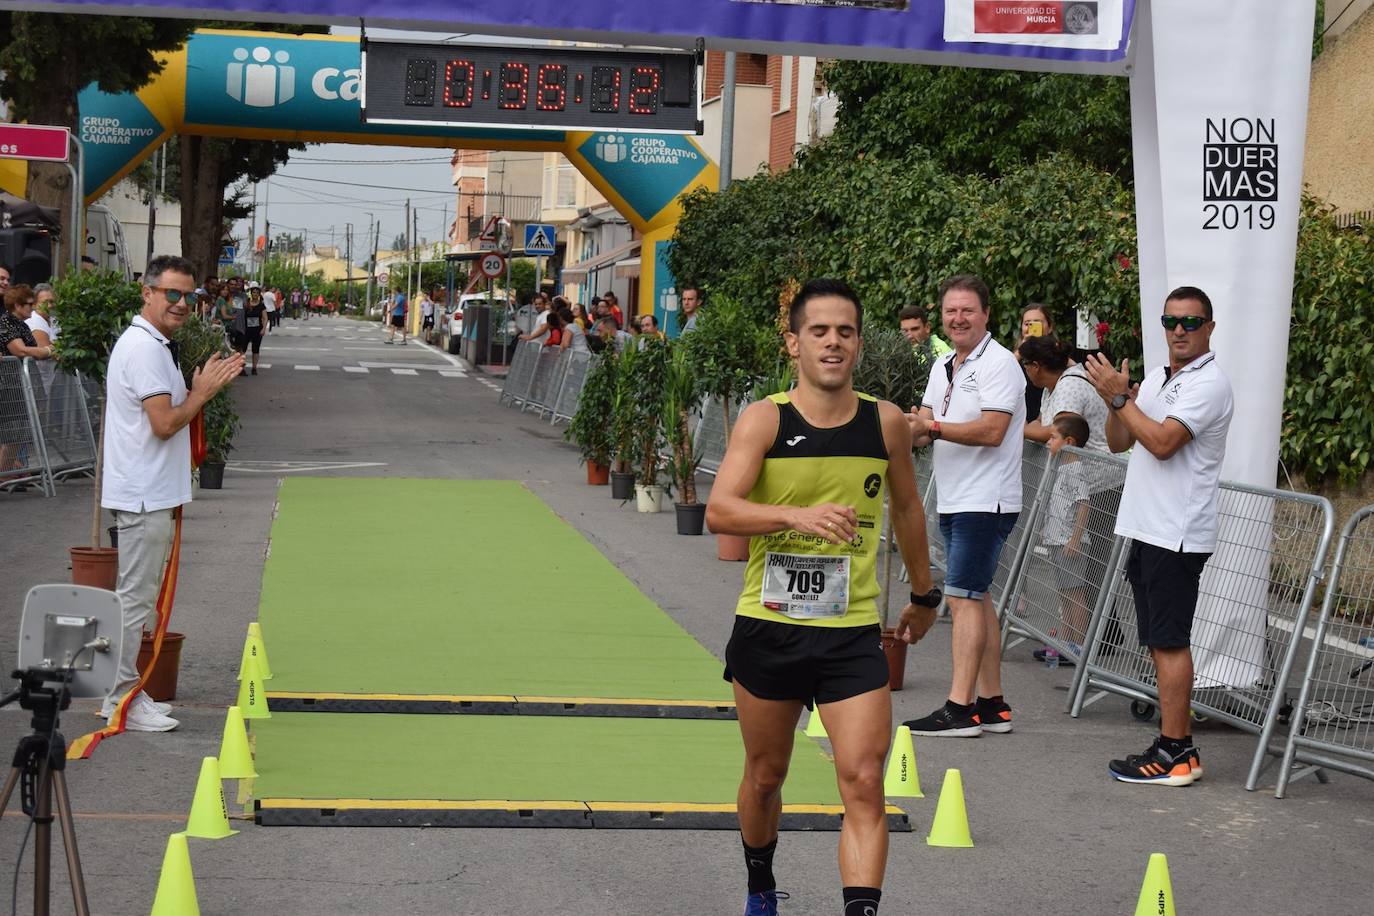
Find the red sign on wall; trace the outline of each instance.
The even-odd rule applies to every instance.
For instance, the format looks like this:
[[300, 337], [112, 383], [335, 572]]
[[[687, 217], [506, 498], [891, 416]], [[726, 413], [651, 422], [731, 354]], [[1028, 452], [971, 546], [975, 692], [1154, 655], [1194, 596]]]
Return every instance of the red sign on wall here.
[[64, 162], [68, 160], [69, 142], [69, 129], [64, 127], [18, 124], [0, 124], [0, 158]]
[[1096, 34], [1098, 30], [1097, 20], [1098, 16], [1097, 3], [1080, 0], [976, 0], [974, 8], [975, 33], [1008, 35], [1023, 34]]

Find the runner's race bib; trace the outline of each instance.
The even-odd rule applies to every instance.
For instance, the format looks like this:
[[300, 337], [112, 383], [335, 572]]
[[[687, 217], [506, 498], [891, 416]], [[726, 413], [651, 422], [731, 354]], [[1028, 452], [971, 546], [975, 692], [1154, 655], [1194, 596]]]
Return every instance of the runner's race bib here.
[[766, 552], [760, 602], [767, 608], [794, 619], [838, 618], [846, 614], [848, 607], [851, 558], [844, 556], [827, 556]]
[[258, 317], [247, 317], [247, 328], [256, 328], [260, 327], [261, 319]]

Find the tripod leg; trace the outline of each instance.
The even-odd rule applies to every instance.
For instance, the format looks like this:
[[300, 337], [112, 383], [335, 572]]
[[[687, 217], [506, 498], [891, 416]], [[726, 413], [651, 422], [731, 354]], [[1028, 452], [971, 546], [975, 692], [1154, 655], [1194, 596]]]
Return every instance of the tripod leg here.
[[64, 772], [59, 770], [53, 772], [53, 787], [55, 791], [59, 821], [61, 825], [70, 881], [72, 888], [74, 904], [77, 916], [91, 916], [79, 856], [74, 820]]
[[0, 790], [0, 818], [2, 818], [7, 807], [14, 788], [17, 784], [21, 774], [21, 768], [17, 766], [12, 768], [2, 790]]
[[34, 916], [50, 916], [50, 875], [52, 804], [52, 772], [45, 759], [39, 769], [33, 822], [34, 826]]

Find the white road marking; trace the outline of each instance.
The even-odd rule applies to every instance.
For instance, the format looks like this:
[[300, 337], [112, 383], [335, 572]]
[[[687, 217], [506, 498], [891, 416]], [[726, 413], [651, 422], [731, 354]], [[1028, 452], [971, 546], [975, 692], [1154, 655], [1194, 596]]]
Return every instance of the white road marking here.
[[294, 369], [301, 371], [320, 371], [320, 366], [316, 365], [295, 365]]
[[451, 378], [467, 378], [467, 373], [459, 371], [440, 370], [438, 374], [442, 377]]
[[357, 366], [344, 366], [343, 369], [345, 372], [356, 373], [361, 373], [365, 374], [371, 372], [368, 368]]
[[393, 375], [418, 376], [417, 370], [404, 368], [393, 368], [391, 371]]

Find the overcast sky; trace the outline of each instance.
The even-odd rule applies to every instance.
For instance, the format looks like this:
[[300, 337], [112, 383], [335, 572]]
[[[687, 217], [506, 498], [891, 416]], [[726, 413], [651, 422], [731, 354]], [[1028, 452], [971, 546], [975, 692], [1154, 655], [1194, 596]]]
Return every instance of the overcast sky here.
[[[381, 221], [380, 247], [387, 248], [404, 227], [405, 199], [410, 198], [419, 215], [419, 238], [432, 242], [443, 238], [446, 220], [454, 218], [455, 190], [451, 182], [450, 151], [437, 148], [373, 146], [346, 144], [312, 144], [297, 153], [270, 180], [259, 184], [256, 234], [262, 234], [264, 213], [271, 224], [274, 236], [283, 231], [296, 235], [307, 231], [309, 244], [329, 245], [332, 231], [334, 243], [343, 248], [346, 224], [353, 223], [354, 263], [362, 263], [370, 217]], [[509, 38], [369, 29], [371, 37], [397, 37], [432, 42], [452, 39], [495, 44], [513, 43]], [[235, 225], [233, 234], [241, 243], [250, 238], [250, 225], [246, 219]], [[333, 34], [358, 35], [357, 28], [334, 27]]]

